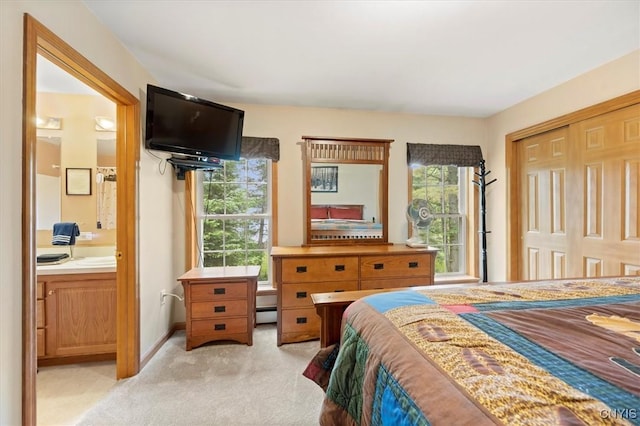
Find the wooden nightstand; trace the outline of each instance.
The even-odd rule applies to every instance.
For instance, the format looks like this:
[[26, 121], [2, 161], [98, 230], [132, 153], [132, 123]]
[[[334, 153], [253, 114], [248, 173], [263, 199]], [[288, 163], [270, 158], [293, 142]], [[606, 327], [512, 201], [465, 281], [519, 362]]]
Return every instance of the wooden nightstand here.
[[252, 345], [253, 329], [256, 325], [255, 314], [257, 279], [260, 270], [260, 266], [239, 266], [235, 267], [217, 267], [193, 268], [178, 278], [184, 288], [186, 315], [186, 350], [188, 351], [207, 342], [219, 340], [232, 340]]

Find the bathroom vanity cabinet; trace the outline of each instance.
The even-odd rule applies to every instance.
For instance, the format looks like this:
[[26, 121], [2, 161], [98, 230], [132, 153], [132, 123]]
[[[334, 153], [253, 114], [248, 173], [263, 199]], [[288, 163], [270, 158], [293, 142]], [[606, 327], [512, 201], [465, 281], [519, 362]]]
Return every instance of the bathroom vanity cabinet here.
[[38, 361], [40, 365], [94, 360], [115, 359], [116, 347], [116, 272], [103, 272], [101, 273], [87, 273], [38, 275], [37, 324]]

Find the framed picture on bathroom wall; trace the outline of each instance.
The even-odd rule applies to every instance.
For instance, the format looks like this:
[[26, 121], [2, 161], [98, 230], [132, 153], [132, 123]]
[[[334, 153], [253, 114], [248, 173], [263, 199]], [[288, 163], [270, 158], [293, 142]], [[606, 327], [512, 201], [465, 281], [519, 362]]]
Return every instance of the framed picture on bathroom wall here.
[[91, 195], [91, 168], [66, 168], [66, 195]]

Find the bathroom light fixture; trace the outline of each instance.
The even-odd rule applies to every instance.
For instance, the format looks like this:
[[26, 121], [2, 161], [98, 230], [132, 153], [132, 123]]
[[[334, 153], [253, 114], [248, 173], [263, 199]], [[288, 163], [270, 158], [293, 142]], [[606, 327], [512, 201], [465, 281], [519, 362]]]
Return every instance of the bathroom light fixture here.
[[94, 118], [96, 123], [95, 128], [95, 130], [100, 131], [115, 131], [116, 129], [116, 121], [108, 117], [100, 116], [98, 116]]
[[36, 127], [42, 129], [48, 129], [57, 130], [61, 129], [62, 125], [62, 119], [55, 117], [44, 117], [36, 116]]

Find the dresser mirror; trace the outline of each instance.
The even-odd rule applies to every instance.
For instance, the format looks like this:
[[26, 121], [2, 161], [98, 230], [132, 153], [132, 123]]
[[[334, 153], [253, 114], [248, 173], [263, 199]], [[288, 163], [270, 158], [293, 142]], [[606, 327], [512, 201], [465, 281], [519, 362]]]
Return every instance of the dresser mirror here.
[[388, 157], [391, 140], [382, 139], [331, 138], [325, 137], [303, 136], [305, 153], [304, 158], [306, 207], [305, 212], [305, 245], [378, 244], [388, 244]]

